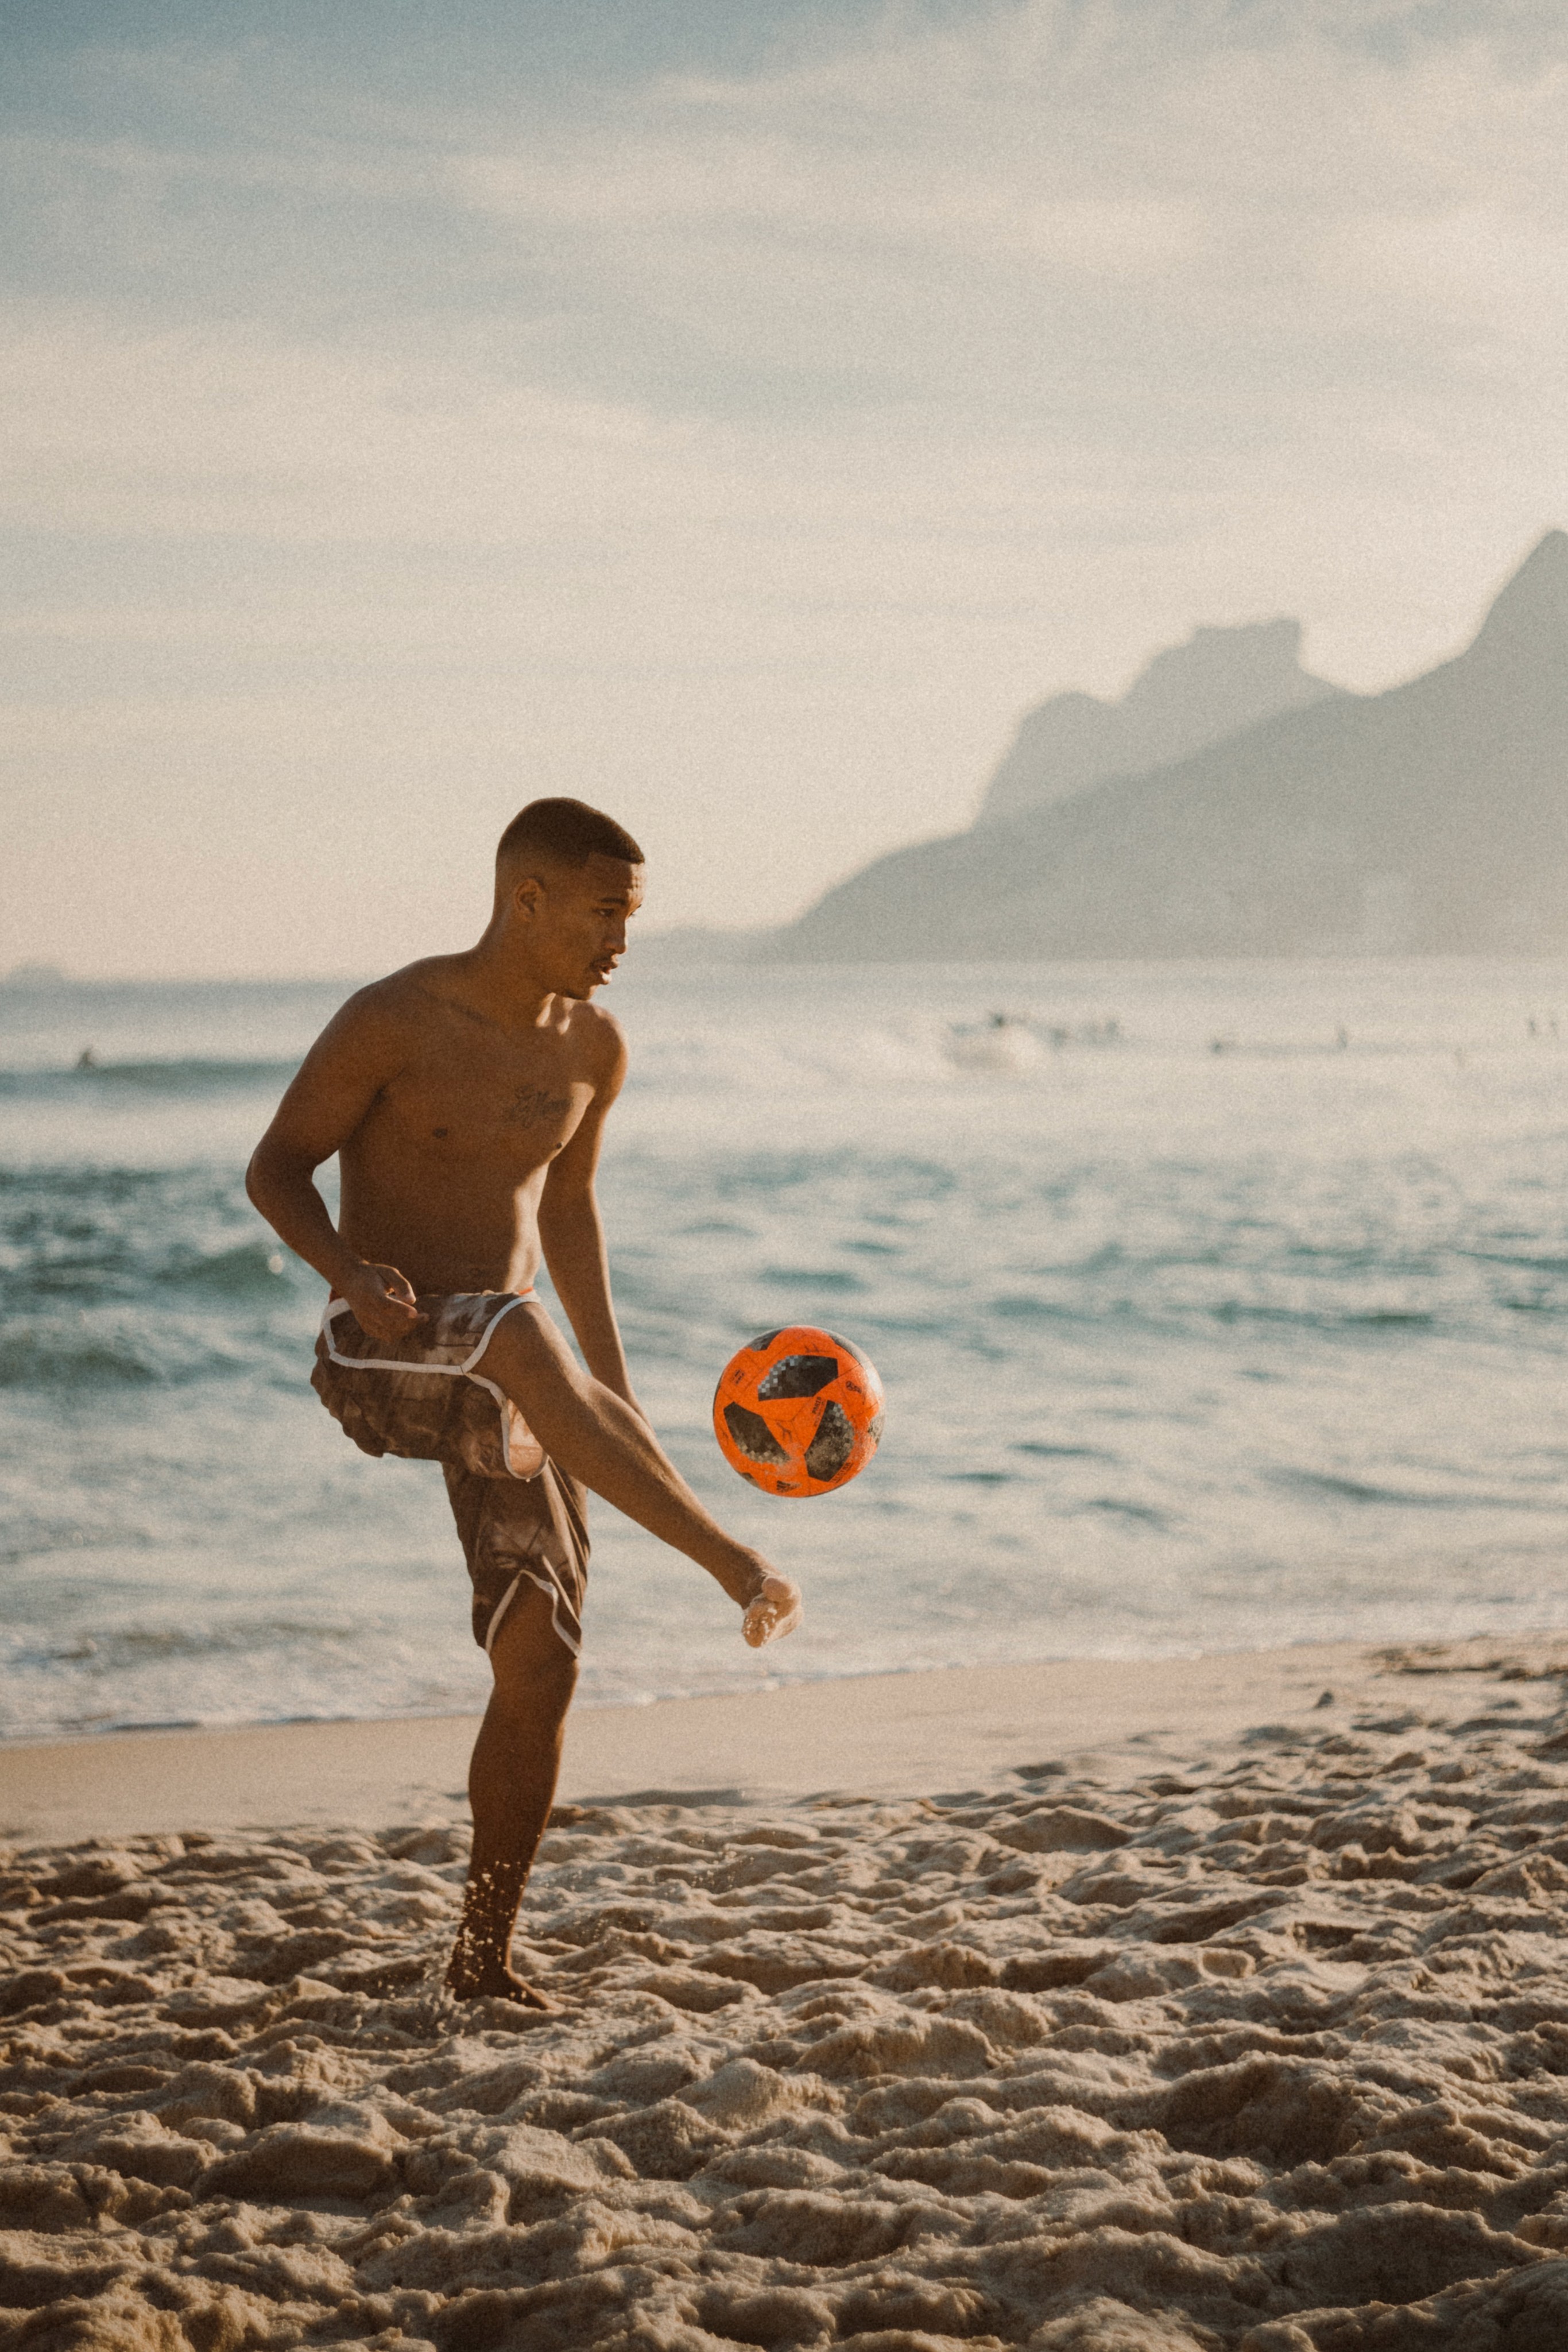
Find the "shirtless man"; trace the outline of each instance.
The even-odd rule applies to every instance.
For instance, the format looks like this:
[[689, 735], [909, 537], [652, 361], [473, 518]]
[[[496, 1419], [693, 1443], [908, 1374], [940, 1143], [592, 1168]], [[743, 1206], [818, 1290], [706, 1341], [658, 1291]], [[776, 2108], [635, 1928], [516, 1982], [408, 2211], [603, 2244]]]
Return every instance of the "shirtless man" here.
[[[512, 1971], [509, 1947], [522, 1894], [553, 1800], [566, 1714], [575, 1684], [587, 1548], [585, 1489], [591, 1489], [706, 1570], [744, 1612], [744, 1637], [755, 1647], [791, 1631], [801, 1616], [799, 1589], [715, 1523], [661, 1450], [634, 1397], [613, 1311], [594, 1179], [604, 1119], [622, 1084], [627, 1055], [619, 1025], [590, 1000], [615, 969], [643, 894], [643, 852], [613, 821], [570, 799], [528, 805], [501, 835], [491, 921], [476, 947], [411, 965], [350, 997], [310, 1050], [250, 1162], [246, 1189], [261, 1214], [331, 1286], [311, 1381], [329, 1410], [363, 1450], [441, 1460], [473, 1584], [473, 1632], [490, 1657], [494, 1686], [469, 1769], [474, 1840], [465, 1906], [445, 1982], [458, 1998], [497, 1996], [530, 2009], [553, 2006]], [[542, 1257], [577, 1338], [586, 1375], [531, 1288]], [[313, 1173], [334, 1152], [341, 1169], [340, 1225], [335, 1230]]]

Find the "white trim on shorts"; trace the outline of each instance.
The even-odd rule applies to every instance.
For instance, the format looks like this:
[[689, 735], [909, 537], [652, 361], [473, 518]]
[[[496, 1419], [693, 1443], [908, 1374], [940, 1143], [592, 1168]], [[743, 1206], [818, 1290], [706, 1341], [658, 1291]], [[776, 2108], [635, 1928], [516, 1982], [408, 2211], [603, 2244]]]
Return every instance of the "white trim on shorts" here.
[[436, 1376], [466, 1377], [492, 1394], [498, 1407], [503, 1449], [509, 1475], [523, 1477], [512, 1463], [507, 1395], [502, 1388], [472, 1369], [480, 1361], [498, 1324], [517, 1306], [539, 1303], [537, 1289], [531, 1287], [524, 1293], [513, 1295], [488, 1320], [476, 1346], [460, 1364], [421, 1362], [405, 1359], [378, 1359], [344, 1354], [335, 1347], [330, 1326], [338, 1314], [353, 1311], [348, 1299], [329, 1296], [319, 1328], [329, 1357], [335, 1364], [352, 1370], [383, 1370], [403, 1373], [422, 1372]]
[[553, 1577], [524, 1569], [519, 1570], [494, 1611], [487, 1628], [484, 1646], [486, 1656], [492, 1655], [494, 1641], [524, 1579], [550, 1597], [552, 1629], [575, 1659], [581, 1656], [581, 1637], [575, 1637], [561, 1622], [560, 1606], [565, 1596]]

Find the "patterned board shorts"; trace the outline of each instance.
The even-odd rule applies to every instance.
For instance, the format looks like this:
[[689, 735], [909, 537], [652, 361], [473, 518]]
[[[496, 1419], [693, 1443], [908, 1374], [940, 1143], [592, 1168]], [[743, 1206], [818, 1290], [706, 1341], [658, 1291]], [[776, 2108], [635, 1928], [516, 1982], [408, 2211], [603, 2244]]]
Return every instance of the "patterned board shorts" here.
[[416, 1304], [424, 1319], [403, 1339], [384, 1342], [363, 1332], [344, 1299], [329, 1298], [318, 1338], [311, 1385], [347, 1433], [366, 1454], [440, 1461], [473, 1587], [472, 1623], [475, 1639], [487, 1653], [524, 1579], [550, 1596], [553, 1629], [574, 1656], [580, 1654], [589, 1549], [584, 1488], [546, 1456], [512, 1401], [477, 1369], [499, 1320], [536, 1294], [484, 1293], [419, 1296]]

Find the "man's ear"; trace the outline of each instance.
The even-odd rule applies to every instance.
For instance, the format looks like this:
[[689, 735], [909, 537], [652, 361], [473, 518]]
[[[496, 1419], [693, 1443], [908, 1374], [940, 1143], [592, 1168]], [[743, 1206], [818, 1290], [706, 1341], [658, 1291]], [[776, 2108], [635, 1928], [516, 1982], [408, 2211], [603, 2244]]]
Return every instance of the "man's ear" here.
[[511, 900], [514, 910], [519, 917], [531, 921], [538, 914], [545, 893], [545, 887], [541, 878], [536, 875], [528, 875], [519, 878], [512, 890]]

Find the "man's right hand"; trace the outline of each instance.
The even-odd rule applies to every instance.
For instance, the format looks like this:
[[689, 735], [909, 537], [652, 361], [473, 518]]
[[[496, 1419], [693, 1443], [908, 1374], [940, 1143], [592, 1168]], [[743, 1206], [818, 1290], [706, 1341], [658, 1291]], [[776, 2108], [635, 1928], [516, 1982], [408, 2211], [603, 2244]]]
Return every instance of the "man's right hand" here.
[[417, 1309], [413, 1289], [397, 1267], [382, 1265], [361, 1264], [356, 1272], [338, 1283], [339, 1294], [347, 1301], [357, 1322], [368, 1335], [387, 1341], [401, 1339], [425, 1319]]

